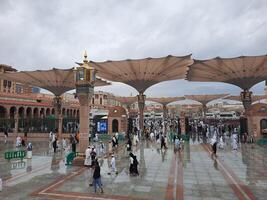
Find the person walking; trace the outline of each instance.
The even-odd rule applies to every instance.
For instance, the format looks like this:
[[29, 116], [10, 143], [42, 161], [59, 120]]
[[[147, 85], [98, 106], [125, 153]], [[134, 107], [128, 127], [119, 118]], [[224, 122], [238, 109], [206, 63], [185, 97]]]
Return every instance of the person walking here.
[[93, 180], [93, 184], [95, 192], [96, 194], [97, 190], [97, 186], [101, 189], [101, 193], [103, 193], [103, 189], [101, 179], [101, 170], [97, 159], [95, 159], [94, 167]]
[[8, 138], [8, 134], [7, 127], [4, 132], [5, 139]]
[[111, 173], [116, 173], [117, 174], [116, 166], [116, 162], [114, 154], [112, 154], [111, 162], [110, 163], [111, 169]]
[[117, 146], [117, 141], [115, 135], [112, 137], [112, 145], [113, 151]]
[[92, 151], [90, 146], [88, 146], [85, 152], [85, 157], [84, 164], [85, 166], [90, 167], [92, 162], [91, 159], [91, 151]]
[[105, 149], [104, 143], [101, 141], [100, 142], [100, 154], [101, 156], [104, 155]]
[[133, 175], [134, 173], [133, 167], [134, 155], [135, 154], [131, 153], [128, 155], [130, 156], [130, 160], [129, 171], [130, 175]]
[[132, 143], [130, 138], [128, 138], [127, 146], [126, 144], [127, 150], [128, 152], [132, 150]]
[[33, 150], [32, 144], [30, 141], [27, 146], [27, 159], [31, 159], [32, 157], [32, 148]]
[[90, 154], [91, 156], [91, 165], [92, 167], [95, 163], [97, 154], [96, 155], [96, 150], [94, 146], [92, 146], [92, 149]]
[[166, 143], [166, 139], [164, 138], [167, 136], [163, 136], [163, 133], [161, 136], [161, 150], [164, 146], [164, 149], [167, 149]]
[[212, 149], [213, 153], [212, 151], [212, 155], [215, 155], [216, 157], [217, 147], [217, 138], [215, 134], [214, 134], [210, 141], [210, 142]]
[[70, 135], [70, 142], [72, 146], [72, 152], [76, 152], [76, 146], [77, 142], [74, 136], [72, 135]]
[[67, 149], [67, 142], [65, 138], [63, 138], [62, 141], [62, 147], [64, 151]]
[[221, 136], [220, 139], [219, 143], [219, 147], [220, 149], [224, 149], [224, 147], [223, 136]]
[[50, 131], [49, 136], [50, 141], [52, 141], [53, 133], [54, 132]]
[[56, 153], [57, 147], [57, 139], [56, 136], [53, 142], [53, 145], [54, 153]]
[[180, 140], [178, 136], [176, 136], [175, 139], [175, 151], [177, 151], [181, 149], [180, 142]]
[[130, 175], [137, 176], [135, 175], [139, 175], [138, 168], [138, 164], [139, 164], [136, 157], [133, 153], [128, 154], [130, 155], [130, 167], [129, 169]]
[[22, 140], [20, 136], [17, 136], [16, 141], [16, 147], [20, 147], [21, 145], [21, 140]]
[[237, 137], [234, 135], [233, 134], [232, 141], [232, 146], [233, 150], [237, 151], [238, 147]]

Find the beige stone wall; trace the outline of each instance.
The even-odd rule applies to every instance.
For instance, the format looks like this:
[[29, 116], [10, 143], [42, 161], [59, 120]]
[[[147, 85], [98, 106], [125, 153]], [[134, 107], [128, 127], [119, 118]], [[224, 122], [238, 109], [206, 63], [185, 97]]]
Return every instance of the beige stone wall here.
[[250, 134], [254, 134], [254, 137], [258, 138], [262, 137], [260, 123], [262, 119], [267, 119], [267, 116], [249, 116], [247, 117], [248, 123], [248, 129]]
[[118, 121], [118, 131], [119, 133], [124, 132], [126, 133], [127, 131], [127, 117], [123, 117], [125, 116], [121, 117], [109, 117], [108, 120], [108, 134], [109, 134], [113, 135], [114, 133], [112, 131], [112, 121], [115, 119], [119, 120]]

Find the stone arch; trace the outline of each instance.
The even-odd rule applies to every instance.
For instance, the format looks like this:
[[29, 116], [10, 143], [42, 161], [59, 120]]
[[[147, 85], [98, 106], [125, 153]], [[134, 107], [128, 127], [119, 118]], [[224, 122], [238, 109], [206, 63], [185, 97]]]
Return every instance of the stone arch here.
[[70, 110], [68, 108], [66, 112], [67, 117], [71, 116], [70, 115]]
[[93, 96], [92, 100], [92, 104], [95, 104], [95, 98]]
[[0, 118], [6, 118], [7, 113], [7, 109], [3, 106], [0, 106]]
[[76, 117], [76, 109], [74, 109], [73, 112], [73, 116]]
[[260, 123], [261, 134], [267, 135], [267, 119], [262, 119], [261, 118]]
[[38, 118], [39, 116], [39, 110], [36, 106], [33, 110], [33, 116], [34, 118]]
[[79, 118], [79, 110], [77, 110], [77, 118]]
[[119, 123], [117, 119], [113, 119], [112, 122], [112, 133], [117, 132], [118, 132], [119, 128]]
[[70, 117], [74, 116], [73, 115], [73, 111], [74, 110], [70, 109]]
[[47, 108], [45, 114], [47, 116], [48, 116], [52, 113], [51, 112], [50, 108]]
[[40, 117], [44, 117], [45, 113], [45, 109], [43, 108], [41, 108], [40, 111]]
[[51, 113], [53, 115], [55, 115], [55, 110], [56, 109], [52, 108]]
[[62, 116], [65, 116], [66, 112], [66, 109], [64, 107], [62, 110]]
[[32, 108], [31, 107], [27, 107], [26, 110], [26, 116], [27, 118], [31, 118], [32, 116]]
[[100, 105], [104, 104], [103, 103], [102, 96], [100, 99]]
[[18, 114], [20, 118], [24, 118], [25, 114], [25, 108], [23, 107], [19, 107], [18, 112]]
[[13, 107], [10, 107], [10, 118], [15, 118], [16, 113], [17, 109], [15, 106], [11, 106]]

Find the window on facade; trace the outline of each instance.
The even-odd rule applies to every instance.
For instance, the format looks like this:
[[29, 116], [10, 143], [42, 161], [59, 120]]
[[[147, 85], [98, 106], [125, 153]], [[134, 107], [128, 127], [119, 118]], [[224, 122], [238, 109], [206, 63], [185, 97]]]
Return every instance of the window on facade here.
[[22, 86], [17, 84], [16, 87], [16, 93], [20, 94], [20, 92], [21, 94], [23, 89]]
[[7, 80], [4, 80], [3, 83], [4, 87], [7, 87]]
[[10, 88], [12, 84], [12, 82], [10, 81], [8, 81], [8, 87]]
[[98, 99], [99, 97], [99, 95], [97, 94], [95, 94], [95, 98]]
[[102, 105], [102, 98], [100, 98], [100, 105]]

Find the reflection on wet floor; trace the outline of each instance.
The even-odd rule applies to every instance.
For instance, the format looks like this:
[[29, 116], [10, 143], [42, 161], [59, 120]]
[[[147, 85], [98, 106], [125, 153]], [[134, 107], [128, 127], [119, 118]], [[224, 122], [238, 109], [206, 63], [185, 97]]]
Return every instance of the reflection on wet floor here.
[[[110, 173], [109, 165], [111, 157], [107, 157], [100, 160], [102, 180], [104, 188], [104, 195], [101, 197], [117, 199], [122, 199], [128, 196], [132, 198], [153, 199], [192, 199], [265, 199], [264, 193], [267, 193], [267, 160], [266, 155], [267, 151], [267, 147], [248, 144], [243, 144], [237, 152], [232, 150], [228, 144], [224, 149], [218, 149], [218, 158], [211, 156], [210, 145], [206, 144], [202, 144], [202, 139], [196, 139], [184, 144], [184, 149], [180, 152], [174, 153], [171, 143], [166, 150], [160, 150], [158, 143], [144, 142], [133, 148], [133, 153], [137, 156], [139, 163], [139, 176], [129, 176], [129, 155], [123, 145], [115, 154], [118, 173]], [[94, 194], [94, 190], [90, 185], [92, 182], [92, 170], [87, 168], [82, 168], [71, 166], [66, 166], [64, 162], [64, 152], [57, 152], [55, 155], [50, 147], [49, 149], [49, 141], [43, 139], [33, 141], [33, 159], [27, 159], [6, 161], [1, 155], [0, 164], [0, 176], [4, 181], [4, 185], [3, 190], [0, 194], [0, 199], [18, 199], [18, 197], [25, 199], [49, 199], [51, 194], [55, 198], [64, 194], [64, 198], [71, 197], [71, 195], [78, 195], [84, 198], [102, 194]], [[6, 150], [14, 149], [14, 142], [9, 139], [5, 145], [3, 140], [0, 141], [0, 152], [2, 156]], [[49, 188], [49, 193], [44, 189], [42, 193], [36, 193], [34, 196], [32, 193], [52, 184]], [[22, 194], [17, 191], [24, 191]]]

